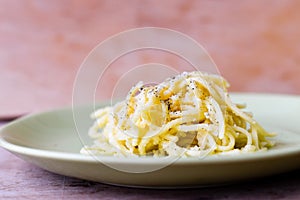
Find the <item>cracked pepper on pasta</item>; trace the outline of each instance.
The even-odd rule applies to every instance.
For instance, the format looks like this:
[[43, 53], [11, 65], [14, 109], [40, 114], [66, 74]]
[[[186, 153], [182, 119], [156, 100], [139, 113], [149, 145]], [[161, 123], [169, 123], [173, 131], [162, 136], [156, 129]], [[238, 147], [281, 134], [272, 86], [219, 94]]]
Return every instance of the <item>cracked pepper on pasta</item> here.
[[275, 144], [266, 138], [274, 136], [274, 134], [268, 132], [254, 120], [252, 114], [244, 111], [245, 105], [232, 103], [227, 90], [229, 86], [228, 82], [222, 77], [218, 75], [203, 73], [199, 71], [185, 72], [156, 85], [145, 85], [141, 82], [134, 86], [129, 92], [125, 100], [118, 103], [111, 107], [102, 108], [94, 112], [91, 116], [96, 121], [89, 131], [89, 136], [94, 140], [94, 144], [90, 146], [86, 146], [81, 149], [81, 153], [85, 154], [92, 153], [98, 155], [131, 156], [153, 156], [157, 157], [164, 156], [198, 157], [203, 155], [222, 154], [231, 154], [266, 150]]

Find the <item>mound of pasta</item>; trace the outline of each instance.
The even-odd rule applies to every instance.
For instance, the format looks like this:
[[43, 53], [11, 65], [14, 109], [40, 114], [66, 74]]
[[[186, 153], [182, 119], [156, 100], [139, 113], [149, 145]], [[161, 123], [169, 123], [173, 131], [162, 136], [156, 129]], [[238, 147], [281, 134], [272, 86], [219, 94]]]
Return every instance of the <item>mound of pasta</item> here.
[[94, 140], [94, 144], [90, 146], [86, 146], [81, 149], [81, 153], [85, 154], [90, 153], [104, 155], [127, 156], [171, 156], [194, 157], [210, 154], [238, 153], [259, 151], [268, 149], [274, 145], [268, 138], [275, 135], [264, 130], [253, 118], [252, 114], [244, 111], [245, 105], [232, 103], [227, 90], [229, 86], [228, 82], [222, 77], [218, 75], [209, 74], [205, 74], [199, 71], [193, 72], [185, 72], [177, 76], [170, 78], [159, 84], [155, 85], [145, 85], [141, 82], [134, 86], [129, 92], [125, 100], [114, 105], [115, 106], [102, 108], [94, 112], [91, 116], [96, 121], [89, 131], [89, 136]]

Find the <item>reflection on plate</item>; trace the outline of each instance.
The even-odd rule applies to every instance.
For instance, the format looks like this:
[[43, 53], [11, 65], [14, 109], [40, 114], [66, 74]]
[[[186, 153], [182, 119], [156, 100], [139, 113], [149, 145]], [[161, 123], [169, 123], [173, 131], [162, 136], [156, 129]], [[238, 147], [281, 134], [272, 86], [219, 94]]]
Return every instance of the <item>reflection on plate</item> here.
[[[277, 145], [269, 151], [249, 154], [230, 156], [208, 156], [202, 159], [188, 158], [182, 158], [177, 160], [172, 164], [166, 167], [156, 171], [145, 173], [128, 173], [116, 170], [102, 163], [106, 163], [131, 168], [141, 167], [144, 168], [161, 165], [164, 160], [156, 158], [125, 158], [107, 157], [103, 156], [98, 159], [84, 155], [78, 154], [83, 145], [82, 141], [86, 142], [91, 139], [83, 136], [79, 137], [75, 127], [71, 108], [67, 108], [28, 116], [17, 120], [0, 129], [0, 144], [4, 148], [25, 160], [49, 171], [68, 176], [89, 180], [119, 185], [125, 185], [141, 187], [175, 187], [206, 186], [239, 181], [254, 178], [266, 176], [295, 169], [300, 167], [300, 96], [261, 94], [232, 94], [233, 101], [241, 103], [246, 102], [248, 110], [252, 111], [256, 120], [258, 121], [270, 131], [274, 131], [279, 134], [275, 138]], [[82, 127], [86, 127], [86, 133], [92, 122], [89, 118], [89, 110], [82, 109], [80, 122]]]

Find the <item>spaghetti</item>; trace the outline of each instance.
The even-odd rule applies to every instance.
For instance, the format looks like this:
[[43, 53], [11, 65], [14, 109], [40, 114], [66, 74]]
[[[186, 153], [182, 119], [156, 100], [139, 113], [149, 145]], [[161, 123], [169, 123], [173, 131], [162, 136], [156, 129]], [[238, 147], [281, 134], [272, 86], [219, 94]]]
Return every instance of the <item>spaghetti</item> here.
[[140, 82], [130, 90], [125, 100], [111, 107], [106, 107], [98, 110], [92, 113], [91, 117], [96, 120], [94, 124], [89, 131], [89, 135], [94, 141], [94, 145], [82, 147], [81, 153], [86, 154], [90, 152], [102, 155], [129, 156], [169, 156], [198, 157], [205, 154], [218, 154], [252, 152], [266, 150], [275, 144], [266, 138], [275, 135], [267, 132], [253, 119], [252, 114], [244, 111], [245, 105], [232, 103], [227, 90], [229, 86], [228, 82], [222, 77], [217, 75], [207, 74], [197, 71], [193, 72], [185, 72], [177, 76], [170, 78], [159, 84], [154, 86], [147, 86]]

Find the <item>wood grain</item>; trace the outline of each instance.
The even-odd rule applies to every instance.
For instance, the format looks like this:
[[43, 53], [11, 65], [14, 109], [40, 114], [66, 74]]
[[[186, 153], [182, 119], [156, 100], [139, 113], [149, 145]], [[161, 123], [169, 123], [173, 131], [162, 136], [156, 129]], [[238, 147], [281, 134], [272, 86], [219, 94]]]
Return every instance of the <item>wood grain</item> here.
[[0, 177], [0, 198], [3, 199], [88, 199], [141, 199], [300, 199], [300, 171], [296, 171], [274, 177], [233, 185], [214, 187], [210, 188], [162, 190], [148, 189], [139, 189], [113, 186], [57, 175], [43, 170], [21, 160], [7, 152], [0, 150], [0, 164], [1, 168]]

